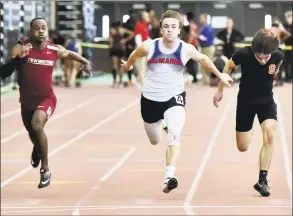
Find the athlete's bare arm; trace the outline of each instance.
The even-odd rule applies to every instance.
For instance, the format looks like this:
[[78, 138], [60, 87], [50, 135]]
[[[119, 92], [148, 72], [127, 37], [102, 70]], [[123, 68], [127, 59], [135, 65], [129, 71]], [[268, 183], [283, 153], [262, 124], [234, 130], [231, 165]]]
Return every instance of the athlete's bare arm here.
[[276, 69], [273, 75], [273, 78], [276, 79], [278, 78], [278, 75], [281, 64], [282, 66], [283, 60], [281, 60], [277, 63], [276, 68]]
[[291, 33], [284, 28], [282, 29], [281, 30], [281, 37], [283, 39], [281, 39], [283, 43], [285, 41], [292, 36]]
[[[232, 59], [229, 59], [226, 63], [224, 69], [223, 68], [223, 73], [231, 74], [229, 73], [231, 73], [233, 69], [237, 67]], [[223, 92], [224, 87], [224, 83], [221, 81], [218, 86], [218, 90], [219, 92]]]
[[[216, 107], [219, 107], [219, 102], [222, 100], [223, 96], [224, 83], [221, 80], [218, 86], [218, 89], [216, 93], [213, 98], [213, 102]], [[233, 69], [237, 67], [236, 66], [233, 60], [231, 59], [227, 61], [223, 70], [223, 74], [228, 74], [226, 75], [230, 74]]]
[[146, 40], [138, 47], [132, 52], [127, 61], [120, 60], [122, 61], [122, 65], [121, 65], [124, 70], [127, 71], [132, 70], [130, 69], [134, 66], [133, 65], [138, 58], [144, 57], [148, 55], [149, 49], [149, 44], [150, 40]]
[[124, 44], [131, 40], [134, 36], [134, 35], [133, 31], [131, 31], [125, 28], [121, 28], [122, 30], [123, 35], [127, 34], [128, 36], [120, 41], [122, 42], [120, 43]]
[[22, 58], [26, 56], [26, 54], [27, 56], [29, 52], [32, 47], [33, 46], [29, 43], [25, 45], [17, 44], [12, 48], [11, 54], [11, 58], [15, 58], [18, 57]]
[[59, 58], [68, 59], [73, 60], [79, 62], [83, 64], [89, 64], [89, 61], [86, 59], [82, 57], [82, 56], [75, 52], [73, 52], [64, 48], [64, 47], [60, 45], [56, 45], [58, 48], [57, 54]]
[[20, 56], [22, 52], [23, 48], [24, 47], [20, 44], [16, 44], [12, 49], [11, 54], [11, 58], [21, 57]]
[[56, 45], [58, 48], [57, 54], [59, 58], [68, 59], [73, 60], [79, 62], [83, 64], [82, 69], [91, 75], [90, 70], [91, 72], [91, 69], [90, 62], [86, 59], [77, 53], [66, 49], [62, 46], [60, 45]]
[[4, 65], [1, 65], [0, 70], [0, 75], [2, 79], [4, 79], [12, 75], [13, 71], [16, 69], [17, 63], [17, 59], [25, 57], [29, 52], [32, 47], [32, 45], [30, 44], [23, 45], [19, 44], [17, 44], [12, 48], [10, 58], [6, 61]]
[[217, 76], [223, 83], [229, 87], [231, 87], [231, 83], [233, 82], [232, 78], [227, 74], [223, 74], [218, 70], [214, 64], [209, 58], [209, 57], [199, 52], [193, 45], [189, 44], [188, 45], [188, 53], [191, 59], [200, 63], [202, 67], [204, 67], [206, 70], [207, 71], [211, 72]]

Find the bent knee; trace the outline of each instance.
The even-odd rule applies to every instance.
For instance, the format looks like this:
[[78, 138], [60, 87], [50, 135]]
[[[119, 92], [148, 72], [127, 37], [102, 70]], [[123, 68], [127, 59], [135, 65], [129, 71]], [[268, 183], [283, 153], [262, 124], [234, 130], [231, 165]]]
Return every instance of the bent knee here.
[[252, 131], [241, 132], [237, 131], [236, 133], [236, 137], [237, 147], [240, 152], [244, 152], [248, 150], [252, 137]]
[[169, 145], [178, 146], [180, 145], [180, 133], [174, 133], [172, 130], [168, 129], [168, 143]]
[[150, 139], [150, 143], [153, 145], [157, 145], [160, 141], [160, 139], [158, 138], [154, 139]]
[[270, 119], [266, 119], [261, 125], [263, 133], [264, 146], [265, 145], [271, 145], [273, 142], [275, 137], [277, 125], [276, 120]]
[[39, 121], [32, 121], [32, 123], [31, 123], [33, 131], [37, 133], [42, 131], [44, 128], [43, 124]]
[[240, 152], [244, 152], [248, 150], [249, 144], [250, 143], [238, 143], [237, 141], [237, 147]]

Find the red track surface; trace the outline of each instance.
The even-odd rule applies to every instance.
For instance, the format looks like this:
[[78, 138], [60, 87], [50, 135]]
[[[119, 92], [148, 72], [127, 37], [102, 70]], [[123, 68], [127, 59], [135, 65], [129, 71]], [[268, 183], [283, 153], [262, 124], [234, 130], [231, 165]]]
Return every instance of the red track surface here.
[[22, 125], [17, 98], [13, 98], [3, 101], [1, 107], [1, 215], [143, 215], [178, 215], [186, 214], [209, 215], [292, 215], [291, 198], [292, 176], [292, 85], [287, 84], [283, 87], [274, 89], [280, 103], [281, 113], [273, 160], [269, 173], [272, 195], [267, 198], [261, 197], [254, 191], [253, 186], [258, 177], [258, 156], [262, 140], [260, 127], [256, 118], [253, 142], [248, 152], [242, 153], [237, 151], [235, 140], [235, 118], [237, 85], [231, 89], [226, 89], [223, 101], [217, 110], [212, 104], [212, 97], [216, 89], [197, 85], [187, 89], [187, 119], [181, 143], [182, 149], [177, 168], [177, 175], [179, 179], [179, 187], [167, 195], [161, 192], [165, 169], [165, 152], [167, 145], [167, 137], [164, 133], [160, 144], [156, 146], [149, 145], [140, 114], [139, 92], [136, 88], [120, 89], [112, 89], [108, 87], [86, 86], [80, 89], [67, 89], [57, 88], [56, 93], [59, 99], [57, 109], [46, 127], [49, 143], [50, 156], [49, 161], [52, 177], [51, 186], [40, 191], [37, 187], [39, 179], [39, 169], [30, 169], [29, 160], [32, 146]]

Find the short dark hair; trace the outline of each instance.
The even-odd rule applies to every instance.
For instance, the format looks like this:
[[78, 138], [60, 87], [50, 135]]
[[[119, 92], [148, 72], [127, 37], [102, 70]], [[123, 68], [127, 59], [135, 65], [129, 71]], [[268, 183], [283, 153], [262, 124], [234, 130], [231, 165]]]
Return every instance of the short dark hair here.
[[32, 28], [32, 26], [34, 22], [34, 21], [39, 20], [44, 20], [47, 24], [47, 22], [44, 18], [40, 17], [38, 17], [34, 18], [33, 20], [31, 20], [30, 24], [30, 28]]
[[252, 41], [252, 49], [254, 53], [257, 53], [270, 54], [277, 50], [278, 46], [279, 48], [279, 42], [280, 44], [278, 37], [273, 34], [271, 30], [263, 28], [259, 30], [258, 30], [255, 35]]

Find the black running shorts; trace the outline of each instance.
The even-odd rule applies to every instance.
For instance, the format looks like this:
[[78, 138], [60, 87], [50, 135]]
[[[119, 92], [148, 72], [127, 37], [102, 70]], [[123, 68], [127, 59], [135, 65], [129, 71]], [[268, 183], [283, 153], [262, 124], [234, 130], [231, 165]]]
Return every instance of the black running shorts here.
[[251, 100], [238, 97], [236, 115], [236, 131], [241, 132], [245, 132], [251, 130], [253, 126], [253, 122], [256, 114], [257, 116], [260, 124], [262, 124], [265, 120], [269, 119], [273, 119], [277, 120], [277, 106], [273, 98], [273, 97], [261, 100], [259, 100], [251, 101]]
[[184, 92], [171, 98], [171, 99], [165, 102], [159, 102], [150, 100], [142, 96], [141, 97], [141, 115], [144, 121], [145, 122], [150, 124], [153, 123], [157, 122], [162, 119], [164, 119], [164, 112], [168, 109], [175, 106], [181, 106], [185, 107], [186, 101], [186, 93], [184, 90]]

